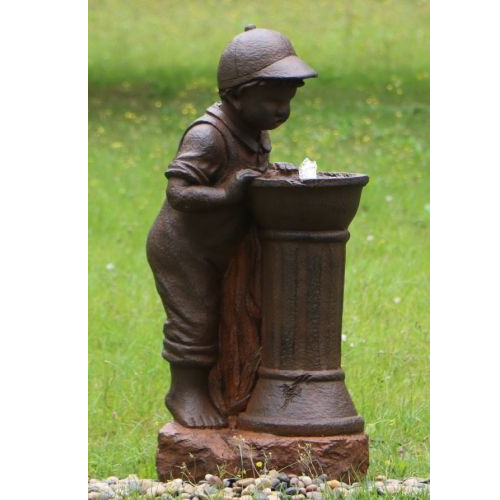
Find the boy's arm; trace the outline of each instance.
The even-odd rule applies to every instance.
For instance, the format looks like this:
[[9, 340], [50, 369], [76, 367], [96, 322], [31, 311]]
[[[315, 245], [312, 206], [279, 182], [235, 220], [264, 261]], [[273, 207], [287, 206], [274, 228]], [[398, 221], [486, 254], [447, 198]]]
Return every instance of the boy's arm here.
[[212, 124], [202, 123], [190, 128], [183, 138], [176, 156], [165, 174], [169, 180], [167, 191], [167, 199], [170, 205], [177, 210], [194, 212], [208, 210], [237, 203], [243, 198], [245, 187], [251, 179], [261, 174], [252, 170], [242, 170], [232, 175], [222, 185], [216, 181], [221, 178], [227, 163], [226, 144], [220, 132]]
[[193, 185], [213, 186], [227, 162], [227, 157], [225, 141], [220, 133], [212, 124], [201, 123], [189, 128], [181, 140], [175, 159], [169, 165], [165, 175], [169, 180], [172, 178], [181, 178], [187, 181], [188, 184]]
[[238, 203], [243, 197], [245, 188], [252, 179], [261, 175], [261, 173], [250, 169], [245, 169], [238, 172], [229, 178], [225, 186], [218, 187], [214, 187], [198, 185], [190, 185], [188, 181], [179, 177], [172, 177], [169, 181], [167, 192], [167, 200], [172, 207], [178, 210], [192, 212], [202, 211]]

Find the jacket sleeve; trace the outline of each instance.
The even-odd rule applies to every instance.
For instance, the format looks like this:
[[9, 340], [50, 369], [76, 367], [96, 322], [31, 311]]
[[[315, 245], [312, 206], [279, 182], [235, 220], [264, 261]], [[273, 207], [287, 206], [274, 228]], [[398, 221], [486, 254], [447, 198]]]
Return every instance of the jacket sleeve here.
[[176, 157], [170, 164], [165, 174], [167, 178], [176, 177], [180, 177], [195, 185], [214, 185], [219, 177], [227, 161], [226, 146], [223, 138], [221, 134], [213, 125], [206, 123], [201, 123], [195, 125], [187, 131], [181, 141]]

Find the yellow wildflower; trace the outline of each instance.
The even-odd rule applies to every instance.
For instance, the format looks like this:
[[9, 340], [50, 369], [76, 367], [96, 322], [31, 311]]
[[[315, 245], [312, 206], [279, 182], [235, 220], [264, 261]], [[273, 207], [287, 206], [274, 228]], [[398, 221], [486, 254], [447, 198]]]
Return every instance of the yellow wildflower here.
[[182, 113], [184, 115], [194, 115], [196, 114], [196, 110], [193, 104], [189, 102], [183, 106]]

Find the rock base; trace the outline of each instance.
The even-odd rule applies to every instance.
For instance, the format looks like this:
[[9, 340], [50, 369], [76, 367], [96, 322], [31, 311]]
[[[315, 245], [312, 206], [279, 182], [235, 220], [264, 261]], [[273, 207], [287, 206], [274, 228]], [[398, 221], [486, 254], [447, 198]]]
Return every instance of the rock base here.
[[326, 474], [329, 479], [336, 479], [350, 483], [362, 479], [366, 474], [369, 463], [368, 436], [362, 433], [357, 434], [320, 437], [290, 437], [228, 428], [220, 429], [198, 429], [186, 428], [174, 421], [165, 425], [159, 432], [156, 464], [159, 480], [166, 481], [176, 477], [195, 482], [204, 478], [206, 473], [251, 476], [261, 473], [264, 466], [268, 469], [276, 469], [288, 473], [314, 475]]

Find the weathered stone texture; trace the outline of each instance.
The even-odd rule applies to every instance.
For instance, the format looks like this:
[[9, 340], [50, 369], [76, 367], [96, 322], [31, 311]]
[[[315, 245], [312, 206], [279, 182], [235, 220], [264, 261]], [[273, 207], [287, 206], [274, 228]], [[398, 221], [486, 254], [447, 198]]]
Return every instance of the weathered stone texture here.
[[238, 474], [244, 466], [247, 475], [251, 474], [257, 462], [265, 463], [268, 467], [296, 474], [326, 474], [329, 478], [352, 482], [364, 477], [368, 468], [368, 436], [364, 434], [341, 435], [321, 437], [290, 437], [233, 429], [188, 429], [172, 421], [165, 425], [158, 435], [157, 470], [160, 480], [167, 480], [173, 477], [188, 477], [195, 480], [203, 479], [206, 473], [214, 473], [219, 465], [229, 474]]

